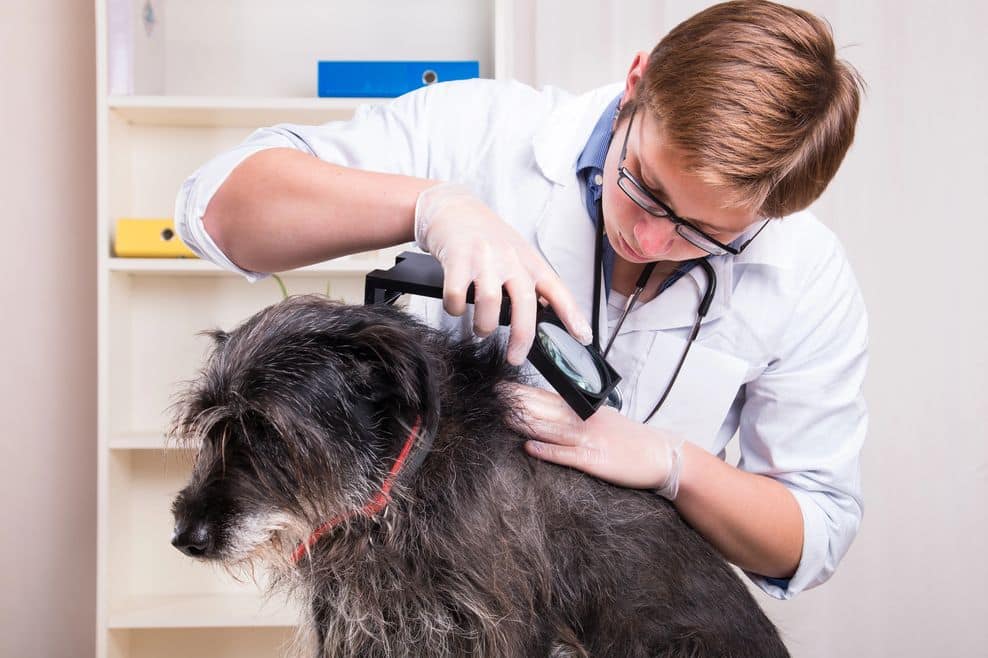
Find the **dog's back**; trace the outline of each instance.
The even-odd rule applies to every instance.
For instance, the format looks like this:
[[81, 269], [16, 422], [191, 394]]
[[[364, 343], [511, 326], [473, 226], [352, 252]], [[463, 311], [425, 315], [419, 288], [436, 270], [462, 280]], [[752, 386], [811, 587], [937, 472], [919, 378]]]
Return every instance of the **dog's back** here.
[[[422, 547], [443, 543], [443, 550], [460, 556], [453, 581], [467, 574], [478, 590], [514, 592], [516, 598], [491, 610], [508, 618], [525, 610], [530, 617], [518, 619], [520, 629], [542, 627], [538, 637], [550, 647], [571, 645], [573, 655], [628, 657], [642, 656], [747, 656], [763, 658], [788, 655], [775, 629], [730, 567], [679, 515], [669, 502], [653, 494], [616, 487], [580, 472], [530, 458], [520, 449], [523, 438], [510, 431], [503, 419], [493, 420], [474, 408], [477, 425], [458, 426], [438, 442], [442, 450], [428, 457], [440, 466], [433, 472], [425, 463], [412, 496], [436, 524], [424, 533]], [[473, 353], [496, 369], [504, 362], [499, 350]], [[462, 400], [494, 400], [481, 390]], [[489, 655], [549, 655], [540, 649], [538, 653], [510, 652]]]
[[581, 583], [581, 592], [573, 593], [566, 607], [573, 611], [570, 623], [581, 630], [579, 635], [590, 656], [777, 656], [788, 655], [774, 627], [727, 563], [677, 514], [671, 504], [649, 493], [616, 488], [590, 477], [569, 471], [546, 474], [563, 469], [546, 464], [537, 477], [546, 501], [551, 501], [547, 511], [548, 535], [555, 544], [554, 553], [572, 556], [563, 562], [553, 562], [555, 591], [572, 592], [572, 583]]
[[[175, 501], [176, 545], [190, 554], [230, 562], [264, 558], [308, 600], [319, 649], [323, 656], [596, 656], [788, 656], [778, 634], [734, 572], [665, 500], [649, 493], [617, 488], [582, 473], [527, 457], [506, 420], [514, 406], [498, 383], [519, 378], [496, 342], [455, 341], [390, 308], [349, 307], [306, 296], [266, 309], [230, 334], [217, 334], [217, 346], [200, 380], [188, 391], [175, 431], [211, 437], [198, 458], [193, 480]], [[432, 441], [427, 450], [421, 443], [383, 499], [379, 490], [393, 464], [406, 458], [413, 425]], [[269, 532], [246, 548], [237, 528], [269, 527]], [[281, 558], [296, 545], [304, 549], [296, 563]], [[388, 503], [381, 509], [360, 504], [377, 496]], [[194, 551], [184, 537], [198, 537]], [[236, 500], [225, 511], [219, 500]]]

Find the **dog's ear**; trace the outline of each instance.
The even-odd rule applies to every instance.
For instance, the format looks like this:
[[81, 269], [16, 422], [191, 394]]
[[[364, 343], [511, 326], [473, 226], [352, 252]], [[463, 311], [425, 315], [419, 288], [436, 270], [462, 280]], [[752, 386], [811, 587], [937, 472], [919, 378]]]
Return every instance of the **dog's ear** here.
[[224, 346], [230, 338], [230, 334], [220, 329], [215, 329], [211, 330], [207, 330], [200, 332], [201, 334], [210, 337], [214, 343], [214, 347], [218, 348]]
[[372, 353], [375, 370], [376, 400], [385, 408], [377, 410], [389, 415], [401, 424], [411, 427], [417, 417], [421, 418], [422, 430], [432, 434], [438, 426], [440, 406], [440, 373], [435, 371], [443, 365], [432, 361], [426, 337], [406, 328], [396, 328], [383, 323], [367, 325], [360, 331], [357, 342]]

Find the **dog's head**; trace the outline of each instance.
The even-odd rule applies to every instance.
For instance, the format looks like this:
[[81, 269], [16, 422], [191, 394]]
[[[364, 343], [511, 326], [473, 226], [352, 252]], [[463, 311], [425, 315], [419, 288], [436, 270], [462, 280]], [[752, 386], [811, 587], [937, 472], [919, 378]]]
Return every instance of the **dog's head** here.
[[178, 440], [199, 443], [190, 481], [172, 503], [176, 523], [172, 543], [186, 554], [233, 563], [248, 560], [268, 546], [283, 554], [294, 542], [333, 515], [362, 505], [369, 498], [400, 451], [413, 424], [421, 418], [421, 432], [433, 432], [438, 421], [438, 397], [435, 370], [443, 364], [429, 362], [429, 346], [438, 336], [400, 311], [385, 306], [365, 307], [344, 305], [316, 296], [294, 297], [259, 312], [230, 333], [213, 331], [215, 344], [203, 370], [180, 397], [170, 435]]

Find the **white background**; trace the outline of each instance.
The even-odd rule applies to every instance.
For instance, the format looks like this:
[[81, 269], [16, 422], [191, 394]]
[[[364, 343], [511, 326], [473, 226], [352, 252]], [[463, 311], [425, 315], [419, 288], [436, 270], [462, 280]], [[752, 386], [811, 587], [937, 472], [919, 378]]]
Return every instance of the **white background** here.
[[[988, 360], [983, 265], [988, 226], [984, 201], [988, 176], [987, 5], [977, 2], [820, 1], [794, 3], [825, 16], [833, 26], [841, 54], [860, 70], [868, 84], [856, 140], [839, 175], [814, 210], [841, 236], [864, 291], [871, 318], [872, 359], [866, 390], [873, 418], [864, 456], [866, 511], [861, 533], [834, 579], [784, 604], [760, 599], [781, 627], [795, 656], [977, 656], [988, 652], [988, 512], [988, 435], [984, 423]], [[95, 528], [95, 103], [93, 6], [77, 0], [1, 1], [0, 10], [0, 197], [5, 240], [0, 321], [0, 528], [0, 656], [87, 656], [94, 646]], [[710, 2], [532, 0], [520, 3], [519, 26], [535, 38], [518, 46], [515, 64], [522, 80], [580, 90], [623, 78], [637, 48], [647, 50], [671, 27]]]

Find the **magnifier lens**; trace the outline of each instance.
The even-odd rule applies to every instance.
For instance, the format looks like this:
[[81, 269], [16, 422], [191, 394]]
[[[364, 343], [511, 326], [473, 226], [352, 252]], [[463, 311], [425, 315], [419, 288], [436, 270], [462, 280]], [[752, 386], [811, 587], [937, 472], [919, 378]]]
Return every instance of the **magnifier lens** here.
[[603, 381], [597, 365], [585, 347], [563, 329], [549, 322], [539, 322], [536, 327], [536, 333], [537, 339], [548, 357], [576, 386], [591, 394], [599, 394], [603, 388]]

